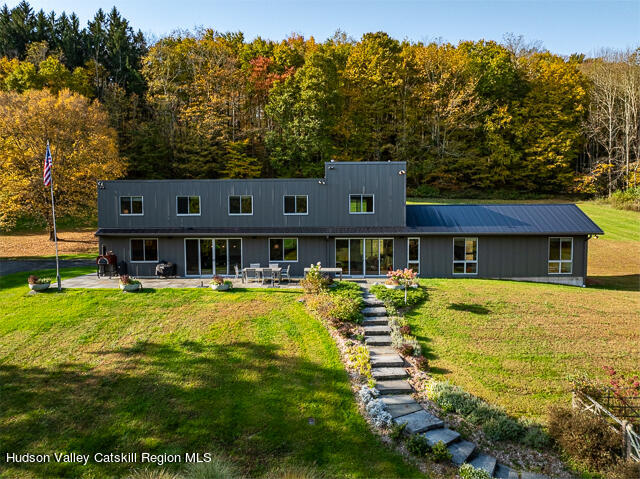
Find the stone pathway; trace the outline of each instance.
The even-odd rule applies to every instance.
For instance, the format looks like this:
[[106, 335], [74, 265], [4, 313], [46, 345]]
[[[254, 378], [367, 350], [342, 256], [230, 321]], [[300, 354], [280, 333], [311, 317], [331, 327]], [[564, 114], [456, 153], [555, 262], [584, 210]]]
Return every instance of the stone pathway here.
[[445, 444], [452, 455], [452, 462], [457, 465], [468, 463], [487, 472], [493, 477], [503, 479], [523, 479], [546, 478], [547, 476], [525, 472], [519, 473], [505, 465], [497, 463], [496, 458], [479, 451], [474, 443], [462, 439], [459, 433], [446, 427], [442, 420], [427, 411], [411, 396], [413, 389], [407, 380], [406, 363], [392, 346], [390, 331], [385, 305], [365, 289], [363, 314], [364, 320], [365, 342], [369, 350], [373, 376], [376, 381], [376, 388], [396, 424], [406, 423], [405, 431], [409, 434], [422, 434], [427, 440], [429, 444], [433, 445], [441, 441]]

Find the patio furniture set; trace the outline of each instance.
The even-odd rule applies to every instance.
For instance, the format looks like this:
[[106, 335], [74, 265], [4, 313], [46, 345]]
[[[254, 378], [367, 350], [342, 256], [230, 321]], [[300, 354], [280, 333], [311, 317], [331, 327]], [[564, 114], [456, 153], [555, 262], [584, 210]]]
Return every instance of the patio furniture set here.
[[287, 265], [286, 268], [281, 267], [276, 263], [270, 263], [268, 267], [263, 267], [258, 263], [251, 263], [249, 267], [243, 268], [240, 270], [237, 265], [235, 267], [234, 265], [236, 278], [241, 278], [242, 283], [254, 281], [263, 284], [270, 282], [273, 286], [276, 281], [280, 284], [284, 278], [289, 282], [291, 278], [290, 273], [290, 265]]

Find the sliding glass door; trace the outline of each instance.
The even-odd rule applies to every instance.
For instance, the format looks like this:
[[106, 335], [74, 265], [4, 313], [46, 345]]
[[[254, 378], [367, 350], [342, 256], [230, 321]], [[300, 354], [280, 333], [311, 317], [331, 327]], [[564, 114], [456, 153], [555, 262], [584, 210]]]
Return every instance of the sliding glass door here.
[[185, 239], [185, 263], [186, 267], [185, 271], [187, 276], [210, 276], [214, 274], [223, 275], [235, 274], [235, 265], [240, 269], [242, 266], [241, 245], [241, 239], [222, 239], [200, 238], [198, 239]]
[[344, 275], [359, 276], [376, 276], [385, 275], [387, 271], [393, 268], [393, 238], [339, 238], [335, 240], [335, 249], [336, 267], [341, 267]]

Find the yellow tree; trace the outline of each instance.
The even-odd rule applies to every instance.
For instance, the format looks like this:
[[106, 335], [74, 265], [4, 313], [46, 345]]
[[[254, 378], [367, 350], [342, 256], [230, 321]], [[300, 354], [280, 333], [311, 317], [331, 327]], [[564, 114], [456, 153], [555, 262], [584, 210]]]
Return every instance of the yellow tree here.
[[56, 203], [56, 212], [62, 215], [85, 214], [96, 210], [97, 180], [118, 178], [124, 174], [124, 159], [119, 157], [115, 130], [109, 127], [108, 116], [99, 103], [65, 89], [54, 95], [49, 90], [29, 90], [21, 94], [16, 92], [0, 92], [0, 226], [11, 226], [20, 216], [29, 215], [46, 221], [52, 240], [53, 234], [49, 189], [43, 185], [42, 174], [46, 140], [50, 141], [53, 160], [54, 191]]

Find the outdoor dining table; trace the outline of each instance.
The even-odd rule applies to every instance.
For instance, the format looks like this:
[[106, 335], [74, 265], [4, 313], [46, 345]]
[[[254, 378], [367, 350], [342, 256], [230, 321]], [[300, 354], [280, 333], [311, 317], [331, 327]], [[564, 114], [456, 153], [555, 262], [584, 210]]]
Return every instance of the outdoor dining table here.
[[[320, 270], [321, 273], [330, 273], [337, 274], [339, 275], [340, 281], [342, 281], [342, 277], [343, 271], [342, 273], [342, 268], [321, 267]], [[305, 270], [304, 271], [305, 275], [312, 269], [308, 267], [303, 269]]]
[[281, 273], [282, 269], [281, 267], [258, 267], [254, 268], [248, 267], [242, 269], [243, 282], [248, 279], [246, 276], [246, 270], [255, 270], [259, 277], [262, 277], [264, 270], [272, 270], [275, 274], [275, 278], [280, 282]]

